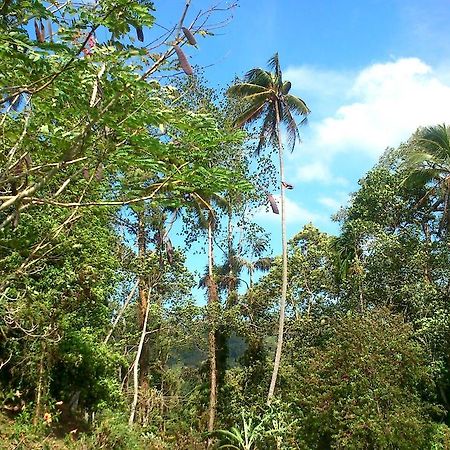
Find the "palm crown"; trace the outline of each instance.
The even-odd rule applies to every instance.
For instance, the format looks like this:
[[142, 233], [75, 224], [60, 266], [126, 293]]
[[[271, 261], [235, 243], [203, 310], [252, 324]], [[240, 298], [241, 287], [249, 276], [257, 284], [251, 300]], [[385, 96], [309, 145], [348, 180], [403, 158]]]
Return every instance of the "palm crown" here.
[[409, 184], [426, 186], [428, 189], [423, 199], [434, 196], [435, 200], [433, 207], [435, 210], [443, 212], [440, 224], [439, 234], [445, 226], [449, 229], [450, 221], [450, 127], [444, 124], [420, 129], [409, 143], [404, 149], [404, 167], [409, 173], [408, 177], [405, 181]]
[[257, 148], [257, 152], [269, 144], [277, 148], [279, 144], [278, 135], [279, 124], [283, 123], [286, 127], [289, 145], [292, 151], [297, 140], [300, 140], [298, 125], [295, 119], [296, 114], [304, 117], [300, 124], [304, 123], [310, 111], [303, 100], [289, 93], [292, 84], [288, 81], [283, 81], [282, 74], [277, 53], [267, 62], [273, 73], [260, 68], [251, 69], [245, 76], [243, 81], [236, 84], [228, 89], [228, 94], [243, 101], [243, 110], [234, 121], [237, 126], [242, 126], [263, 117], [263, 121]]
[[421, 129], [414, 137], [405, 152], [405, 161], [406, 165], [411, 171], [411, 176], [422, 174], [424, 181], [441, 181], [450, 175], [450, 128], [444, 124]]

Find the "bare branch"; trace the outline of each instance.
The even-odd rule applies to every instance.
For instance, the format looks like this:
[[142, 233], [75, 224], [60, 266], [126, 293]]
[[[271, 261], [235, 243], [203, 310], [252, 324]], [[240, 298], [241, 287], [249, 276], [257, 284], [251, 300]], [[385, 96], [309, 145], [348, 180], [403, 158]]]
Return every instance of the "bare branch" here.
[[0, 365], [0, 370], [6, 365], [7, 365], [9, 361], [10, 361], [12, 357], [12, 352], [9, 357], [8, 356], [7, 360], [1, 362]]

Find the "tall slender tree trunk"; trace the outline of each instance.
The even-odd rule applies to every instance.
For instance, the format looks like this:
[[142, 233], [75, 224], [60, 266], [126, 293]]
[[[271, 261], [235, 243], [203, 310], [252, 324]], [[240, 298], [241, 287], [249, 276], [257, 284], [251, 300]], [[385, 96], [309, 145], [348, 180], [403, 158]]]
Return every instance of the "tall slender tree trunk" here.
[[33, 425], [37, 425], [41, 418], [42, 412], [42, 398], [44, 390], [44, 356], [46, 347], [43, 342], [41, 345], [41, 354], [39, 363], [38, 374], [38, 382], [36, 390], [35, 410], [33, 420]]
[[124, 303], [118, 313], [112, 324], [108, 333], [103, 342], [103, 344], [107, 344], [113, 333], [116, 327], [124, 313], [128, 305], [132, 299], [137, 288], [139, 283], [138, 279], [134, 284]]
[[[208, 320], [209, 324], [208, 341], [208, 348], [210, 368], [210, 392], [208, 414], [208, 432], [212, 432], [214, 429], [217, 405], [217, 362], [216, 327], [215, 323], [216, 319], [217, 293], [217, 288], [214, 280], [213, 273], [214, 258], [213, 249], [213, 226], [211, 213], [208, 222], [208, 281], [207, 285], [208, 291], [208, 296], [209, 316]], [[208, 441], [208, 447], [211, 447], [211, 438]]]
[[274, 394], [280, 365], [284, 334], [285, 312], [287, 292], [287, 251], [286, 228], [285, 205], [285, 188], [283, 184], [284, 178], [283, 148], [279, 125], [280, 123], [280, 114], [278, 104], [275, 103], [277, 130], [280, 180], [281, 220], [282, 248], [282, 283], [279, 318], [277, 345], [275, 355], [273, 371], [267, 399], [267, 403], [269, 404]]
[[[138, 256], [141, 261], [145, 258], [146, 250], [146, 235], [145, 224], [144, 211], [138, 213], [137, 234], [137, 238]], [[139, 293], [138, 316], [139, 324], [141, 327], [144, 318], [147, 304], [147, 281], [144, 276], [140, 275], [139, 280]]]
[[[149, 299], [148, 296], [148, 281], [145, 276], [141, 274], [139, 280], [138, 326], [142, 331], [146, 320], [146, 313]], [[146, 237], [145, 214], [144, 210], [138, 213], [137, 241], [138, 247], [138, 256], [141, 261], [144, 260], [146, 253], [147, 241]], [[143, 347], [140, 355], [140, 359], [139, 363], [141, 368], [139, 375], [139, 386], [143, 389], [148, 388], [148, 373], [149, 353], [147, 344], [149, 340], [145, 339], [143, 343]]]
[[142, 326], [140, 339], [134, 363], [133, 370], [133, 384], [134, 390], [133, 401], [131, 406], [129, 419], [128, 423], [130, 426], [133, 424], [136, 412], [138, 402], [139, 384], [139, 362], [141, 359], [145, 341], [147, 334], [147, 325], [149, 312], [150, 300], [149, 298], [150, 294], [150, 290], [149, 290], [143, 322]]
[[[220, 324], [216, 324], [215, 331], [216, 363], [216, 373], [217, 409], [221, 409], [221, 390], [224, 385], [224, 381], [227, 368], [227, 364], [229, 357], [229, 349], [230, 329], [228, 324], [221, 321]], [[237, 295], [237, 285], [236, 280], [237, 274], [235, 273], [233, 261], [233, 239], [232, 212], [231, 205], [229, 202], [227, 214], [228, 218], [227, 229], [227, 256], [229, 267], [227, 285], [227, 294], [224, 306], [225, 309], [229, 309], [236, 303]], [[216, 301], [219, 303], [217, 286], [215, 286], [216, 292]]]

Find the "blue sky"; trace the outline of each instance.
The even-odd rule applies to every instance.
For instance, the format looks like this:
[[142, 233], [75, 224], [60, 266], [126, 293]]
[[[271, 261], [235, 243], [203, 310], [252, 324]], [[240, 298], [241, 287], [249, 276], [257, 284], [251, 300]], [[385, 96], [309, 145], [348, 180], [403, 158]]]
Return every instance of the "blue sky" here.
[[[308, 125], [301, 130], [303, 142], [286, 159], [287, 172], [286, 180], [295, 185], [288, 198], [288, 233], [291, 238], [306, 223], [311, 221], [322, 230], [337, 233], [339, 227], [330, 220], [331, 215], [347, 202], [349, 194], [357, 189], [357, 182], [375, 163], [387, 146], [396, 146], [410, 136], [418, 126], [449, 122], [450, 115], [450, 1], [384, 0], [317, 0], [313, 2], [286, 0], [241, 0], [233, 12], [233, 18], [226, 27], [218, 29], [215, 36], [199, 40], [199, 49], [192, 48], [188, 51], [192, 64], [206, 65], [205, 74], [211, 86], [223, 87], [253, 67], [263, 67], [274, 52], [278, 50], [285, 78], [293, 83], [292, 93], [304, 99], [312, 111]], [[177, 22], [185, 0], [155, 1], [157, 20], [167, 26]], [[273, 231], [273, 245], [275, 252], [279, 251], [278, 217], [267, 212], [257, 215], [257, 222]], [[217, 3], [204, 0], [193, 0], [185, 23], [189, 23], [197, 12]], [[217, 13], [217, 19], [225, 18], [228, 13]], [[222, 2], [219, 6], [224, 7], [235, 2]]]

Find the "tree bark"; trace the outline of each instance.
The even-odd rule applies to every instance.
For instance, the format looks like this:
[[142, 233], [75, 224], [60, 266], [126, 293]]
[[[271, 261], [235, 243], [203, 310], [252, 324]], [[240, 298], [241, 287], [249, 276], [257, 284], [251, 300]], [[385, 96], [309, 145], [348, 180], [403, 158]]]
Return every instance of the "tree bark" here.
[[141, 358], [143, 348], [147, 333], [147, 322], [149, 313], [150, 299], [150, 291], [149, 289], [146, 307], [140, 339], [133, 368], [133, 380], [134, 390], [133, 401], [131, 407], [129, 419], [128, 423], [130, 426], [133, 424], [137, 406], [138, 401], [139, 385], [139, 362]]
[[36, 392], [36, 402], [33, 420], [33, 425], [37, 425], [42, 414], [42, 398], [44, 387], [44, 361], [45, 345], [46, 344], [42, 343], [41, 348], [41, 355], [39, 363], [38, 374], [38, 382]]
[[118, 313], [108, 333], [103, 342], [105, 345], [108, 342], [113, 332], [119, 321], [126, 309], [129, 303], [133, 297], [137, 287], [138, 287], [139, 281], [138, 279], [133, 286], [122, 307]]
[[[137, 234], [138, 256], [141, 261], [143, 261], [145, 257], [146, 251], [146, 234], [145, 225], [144, 212], [139, 212], [138, 215]], [[147, 281], [144, 276], [141, 275], [139, 278], [139, 308], [138, 313], [139, 321], [139, 325], [142, 326], [143, 321], [145, 314], [147, 303]]]
[[287, 292], [287, 251], [286, 228], [285, 205], [285, 188], [283, 184], [284, 178], [283, 148], [280, 130], [280, 114], [278, 104], [276, 101], [275, 104], [278, 145], [280, 185], [281, 219], [282, 249], [282, 283], [279, 318], [277, 344], [272, 375], [271, 381], [268, 394], [267, 403], [269, 404], [274, 394], [280, 365], [284, 334], [285, 312]]
[[[214, 280], [213, 273], [214, 258], [213, 251], [213, 228], [211, 214], [208, 221], [208, 277], [207, 281], [208, 295], [209, 317], [208, 348], [210, 367], [210, 393], [208, 413], [208, 432], [212, 432], [214, 429], [217, 405], [217, 370], [216, 347], [215, 318], [216, 313], [215, 310], [217, 303], [217, 288]], [[208, 442], [208, 447], [211, 447], [211, 439]]]
[[[139, 293], [138, 316], [138, 325], [141, 330], [146, 322], [146, 312], [148, 309], [148, 305], [149, 297], [148, 292], [149, 288], [147, 280], [145, 276], [142, 273], [139, 278]], [[145, 219], [145, 215], [144, 211], [138, 212], [138, 228], [137, 233], [138, 255], [141, 262], [143, 262], [145, 258], [147, 245]], [[145, 340], [144, 340], [139, 362], [141, 367], [139, 375], [139, 386], [144, 389], [148, 387], [149, 350]]]

